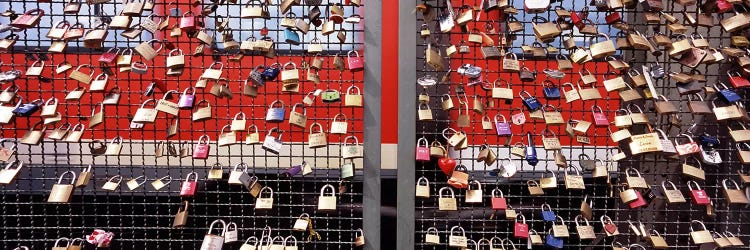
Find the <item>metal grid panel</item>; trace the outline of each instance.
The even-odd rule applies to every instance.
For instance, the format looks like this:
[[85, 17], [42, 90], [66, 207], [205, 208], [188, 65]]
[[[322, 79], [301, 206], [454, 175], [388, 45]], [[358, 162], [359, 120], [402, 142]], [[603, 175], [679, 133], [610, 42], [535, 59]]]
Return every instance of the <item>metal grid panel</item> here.
[[[459, 151], [450, 150], [451, 157], [468, 168], [470, 179], [482, 182], [483, 199], [481, 204], [464, 204], [465, 190], [454, 189], [458, 203], [458, 211], [438, 211], [438, 191], [447, 185], [448, 177], [441, 171], [435, 157], [429, 162], [416, 162], [416, 178], [424, 176], [429, 180], [431, 193], [428, 199], [417, 198], [415, 209], [415, 249], [441, 249], [447, 245], [448, 236], [453, 225], [465, 229], [467, 238], [475, 241], [495, 237], [511, 239], [519, 249], [528, 242], [513, 237], [513, 220], [506, 220], [502, 211], [493, 212], [490, 201], [493, 189], [497, 188], [504, 193], [509, 205], [525, 216], [530, 228], [538, 232], [544, 239], [552, 224], [541, 219], [541, 204], [549, 204], [554, 212], [564, 219], [572, 236], [564, 240], [566, 249], [602, 249], [617, 241], [625, 246], [636, 243], [650, 248], [649, 240], [636, 236], [628, 226], [628, 221], [642, 221], [646, 228], [658, 231], [672, 248], [696, 248], [689, 236], [691, 220], [702, 220], [710, 231], [737, 233], [744, 241], [749, 223], [744, 207], [728, 206], [721, 191], [723, 178], [739, 181], [737, 170], [742, 170], [733, 141], [726, 132], [725, 124], [716, 122], [713, 115], [692, 115], [687, 106], [688, 97], [677, 93], [674, 81], [668, 77], [654, 81], [657, 92], [668, 97], [679, 109], [680, 123], [670, 123], [670, 117], [656, 114], [651, 100], [634, 102], [643, 107], [655, 128], [663, 128], [672, 139], [697, 124], [693, 132], [697, 136], [706, 131], [720, 139], [722, 144], [717, 148], [725, 162], [717, 166], [703, 164], [707, 180], [698, 182], [713, 200], [716, 217], [706, 216], [706, 207], [692, 204], [686, 181], [691, 180], [680, 173], [682, 161], [659, 156], [630, 157], [615, 163], [611, 157], [618, 152], [617, 145], [628, 151], [627, 139], [618, 145], [612, 141], [606, 127], [591, 127], [584, 135], [590, 139], [590, 144], [581, 143], [566, 135], [565, 126], [549, 126], [542, 120], [529, 119], [528, 109], [524, 108], [527, 120], [523, 126], [512, 125], [513, 137], [496, 136], [494, 129], [482, 130], [482, 114], [470, 110], [470, 127], [458, 128], [456, 123], [461, 100], [456, 94], [456, 88], [467, 85], [467, 77], [456, 74], [456, 68], [465, 64], [477, 65], [483, 69], [482, 77], [491, 83], [498, 78], [510, 82], [515, 94], [512, 105], [491, 97], [491, 93], [478, 86], [466, 87], [468, 108], [473, 107], [473, 95], [484, 96], [485, 112], [491, 120], [496, 113], [508, 118], [524, 106], [518, 96], [520, 90], [528, 91], [542, 103], [560, 108], [564, 119], [580, 119], [592, 122], [591, 106], [595, 104], [602, 108], [611, 122], [621, 105], [618, 92], [605, 92], [601, 81], [611, 69], [606, 61], [596, 61], [574, 66], [561, 80], [552, 80], [557, 85], [568, 82], [575, 84], [580, 78], [579, 70], [584, 67], [596, 75], [598, 89], [604, 98], [596, 101], [576, 101], [567, 105], [564, 95], [560, 100], [545, 100], [543, 92], [544, 69], [557, 69], [556, 54], [548, 54], [548, 59], [531, 57], [521, 53], [520, 46], [535, 42], [531, 20], [537, 15], [552, 20], [556, 19], [555, 6], [578, 12], [588, 5], [588, 1], [552, 2], [550, 10], [537, 14], [528, 13], [523, 10], [523, 1], [508, 1], [520, 12], [515, 16], [526, 28], [517, 32], [511, 46], [502, 48], [518, 55], [522, 66], [538, 71], [534, 82], [520, 82], [517, 74], [501, 70], [502, 60], [484, 60], [479, 45], [468, 43], [472, 51], [467, 54], [457, 53], [450, 57], [446, 57], [446, 48], [467, 40], [468, 33], [455, 28], [448, 34], [440, 32], [439, 17], [444, 15], [447, 1], [417, 2], [431, 5], [436, 17], [426, 23], [423, 14], [416, 14], [417, 59], [417, 78], [427, 75], [435, 76], [439, 84], [424, 89], [418, 86], [416, 95], [427, 94], [434, 119], [430, 121], [417, 121], [417, 139], [424, 137], [430, 142], [437, 141], [447, 145], [441, 133], [447, 127], [466, 132], [470, 148]], [[604, 179], [593, 179], [589, 170], [584, 172], [586, 191], [566, 191], [563, 180], [564, 168], [556, 167], [552, 156], [541, 147], [541, 132], [546, 126], [559, 136], [569, 165], [579, 166], [578, 156], [582, 153], [608, 164], [611, 183], [624, 183], [624, 170], [631, 166], [639, 170], [651, 186], [660, 191], [662, 180], [672, 180], [689, 202], [681, 205], [671, 204], [664, 206], [663, 201], [657, 200], [645, 208], [631, 209], [620, 201], [618, 192]], [[663, 33], [669, 34], [663, 18], [660, 25], [645, 24], [641, 5], [634, 9], [619, 9], [613, 12], [599, 11], [589, 5], [589, 16], [600, 32], [611, 35], [613, 42], [619, 30], [606, 23], [605, 16], [616, 12], [634, 29], [650, 36], [655, 26]], [[616, 56], [623, 59], [636, 69], [657, 63], [665, 67], [666, 72], [690, 72], [690, 68], [678, 64], [667, 56], [665, 47], [663, 55], [656, 57], [645, 51], [619, 48]], [[597, 232], [598, 240], [579, 240], [573, 219], [580, 214], [579, 207], [585, 195], [593, 202], [594, 219], [591, 223]], [[500, 159], [508, 157], [520, 170], [513, 178], [497, 177], [494, 172], [501, 167], [496, 163], [488, 166], [475, 160], [483, 144], [488, 145]], [[490, 35], [497, 46], [507, 27], [494, 11], [469, 22], [467, 31], [477, 29]], [[526, 143], [526, 131], [534, 135], [540, 163], [531, 167], [523, 158], [509, 154], [514, 143]], [[546, 190], [543, 196], [529, 196], [526, 180], [540, 180], [547, 165], [557, 176], [558, 188]], [[719, 26], [695, 28], [687, 25], [689, 34], [694, 31], [704, 36], [714, 48], [728, 47], [730, 34], [723, 32]], [[725, 60], [721, 64], [701, 65], [696, 70], [706, 75], [708, 86], [719, 79], [727, 83], [725, 71], [736, 66], [731, 60]], [[448, 81], [440, 82], [446, 71], [437, 72], [424, 61], [428, 41], [442, 54], [446, 69], [453, 69]], [[615, 237], [604, 237], [602, 224], [597, 220], [604, 215], [611, 217], [621, 234]], [[665, 12], [682, 19], [683, 10], [695, 17], [695, 6], [685, 8], [670, 1], [665, 3]], [[425, 244], [425, 235], [431, 226], [439, 231], [441, 246]], [[563, 39], [568, 36], [565, 30], [562, 35], [547, 45], [559, 48], [562, 53], [570, 57], [570, 51], [563, 49]], [[449, 111], [441, 110], [442, 94], [450, 94], [456, 108]], [[577, 45], [589, 47], [591, 37], [573, 30]], [[479, 3], [472, 1], [450, 1], [458, 16], [462, 11], [459, 7]], [[646, 126], [636, 125], [629, 130], [634, 135], [648, 132]], [[432, 31], [429, 40], [420, 37], [423, 23]], [[500, 34], [492, 34], [485, 28], [489, 22]], [[745, 104], [745, 90], [738, 90]], [[618, 129], [611, 125], [612, 132]]]
[[[81, 40], [70, 41], [64, 54], [49, 54], [45, 52], [51, 41], [45, 34], [58, 21], [80, 22], [87, 28], [94, 26], [96, 13], [111, 17], [125, 6], [114, 1], [98, 6], [83, 4], [78, 14], [63, 14], [61, 10], [67, 1], [40, 3], [36, 1], [12, 1], [0, 5], [18, 12], [39, 8], [47, 10], [38, 26], [17, 33], [20, 37], [11, 53], [3, 55], [3, 70], [17, 69], [23, 72], [39, 57], [48, 56], [41, 78], [23, 76], [14, 83], [20, 87], [17, 95], [27, 100], [57, 98], [62, 120], [48, 130], [66, 123], [87, 125], [91, 112], [104, 97], [104, 93], [85, 93], [80, 101], [63, 100], [67, 93], [79, 86], [88, 87], [68, 78], [69, 71], [62, 74], [53, 73], [57, 64], [67, 60], [75, 67], [85, 63], [99, 65], [95, 60], [111, 47], [132, 48], [154, 36], [169, 41], [169, 45], [184, 50], [186, 65], [181, 76], [165, 76], [168, 50], [164, 50], [152, 61], [143, 60], [135, 53], [132, 61], [145, 61], [149, 67], [147, 74], [121, 73], [109, 77], [107, 89], [117, 86], [122, 90], [119, 104], [104, 106], [104, 124], [84, 131], [81, 143], [67, 143], [44, 138], [40, 145], [25, 145], [9, 139], [2, 145], [7, 148], [18, 147], [12, 158], [26, 164], [13, 183], [3, 186], [0, 219], [5, 230], [0, 240], [0, 248], [10, 249], [23, 244], [33, 249], [50, 248], [58, 237], [83, 237], [98, 228], [116, 233], [112, 249], [136, 248], [198, 249], [210, 223], [219, 218], [237, 223], [241, 242], [251, 236], [260, 237], [264, 227], [271, 226], [274, 236], [296, 236], [302, 249], [350, 249], [362, 223], [362, 160], [353, 160], [357, 170], [353, 179], [342, 182], [340, 176], [341, 150], [346, 136], [356, 136], [361, 146], [363, 139], [362, 107], [348, 107], [343, 104], [344, 96], [350, 86], [364, 87], [362, 73], [337, 70], [333, 64], [335, 55], [345, 60], [349, 50], [362, 50], [364, 25], [351, 23], [337, 24], [330, 39], [320, 34], [320, 27], [311, 26], [310, 33], [302, 36], [302, 46], [291, 46], [285, 43], [284, 28], [279, 25], [283, 16], [277, 2], [269, 4], [271, 19], [240, 20], [238, 14], [244, 3], [223, 3], [205, 19], [208, 34], [216, 30], [215, 21], [218, 15], [229, 17], [235, 40], [241, 42], [253, 36], [260, 39], [260, 30], [265, 27], [276, 44], [276, 58], [265, 57], [257, 52], [246, 53], [240, 61], [230, 61], [242, 52], [224, 49], [221, 35], [217, 31], [215, 49], [206, 46], [204, 55], [192, 55], [200, 41], [186, 36], [168, 37], [169, 28], [152, 36], [148, 31], [132, 41], [120, 36], [121, 30], [111, 30], [101, 49], [84, 48]], [[194, 85], [205, 69], [214, 61], [224, 62], [223, 76], [228, 79], [233, 98], [219, 98], [208, 93], [213, 83], [196, 91], [196, 102], [206, 99], [213, 107], [212, 119], [202, 122], [191, 122], [191, 111], [183, 110], [176, 117], [160, 112], [155, 124], [139, 129], [129, 129], [130, 122], [140, 104], [150, 98], [160, 99], [168, 89], [181, 91]], [[219, 147], [216, 140], [224, 125], [230, 124], [240, 110], [246, 114], [248, 126], [257, 125], [262, 143], [267, 131], [275, 127], [284, 130], [282, 151], [278, 156], [262, 149], [260, 145], [237, 145]], [[259, 95], [253, 98], [242, 93], [245, 82], [255, 65], [269, 65], [277, 63], [295, 62], [300, 69], [300, 92], [283, 92], [281, 81], [270, 81], [258, 88]], [[249, 164], [248, 173], [259, 178], [262, 185], [274, 189], [274, 208], [269, 211], [254, 210], [255, 200], [244, 188], [226, 184], [228, 171], [241, 162]], [[89, 163], [93, 164], [94, 177], [88, 187], [75, 190], [70, 204], [55, 205], [45, 202], [52, 186], [62, 173], [69, 170], [78, 173]], [[320, 96], [307, 108], [307, 128], [301, 129], [287, 123], [293, 105], [317, 89], [340, 91], [342, 102], [323, 103]], [[203, 133], [211, 137], [210, 157], [206, 160], [169, 156], [155, 157], [156, 148], [163, 142], [192, 149]], [[313, 122], [321, 123], [327, 134], [335, 115], [341, 113], [347, 117], [348, 131], [346, 135], [328, 134], [328, 146], [320, 149], [307, 149], [307, 135]], [[322, 80], [318, 85], [307, 79], [307, 64], [316, 56], [306, 52], [308, 44], [317, 35], [325, 51], [316, 57], [324, 59], [323, 68], [317, 72]], [[317, 198], [326, 183], [339, 189], [337, 212], [317, 212]], [[14, 122], [4, 126], [4, 138], [21, 138], [33, 124], [41, 119], [37, 113], [29, 117], [16, 117]], [[116, 136], [123, 137], [123, 148], [119, 156], [93, 156], [90, 147], [92, 140], [107, 144]], [[308, 233], [292, 232], [293, 221], [303, 213], [309, 213], [321, 239], [305, 243]], [[276, 100], [285, 102], [286, 116], [284, 123], [274, 124], [264, 120], [269, 105]], [[200, 177], [195, 198], [178, 197], [181, 183], [194, 170]], [[153, 13], [162, 14], [174, 7], [199, 13], [203, 5], [192, 5], [192, 1], [177, 1], [176, 5], [157, 0]], [[171, 223], [183, 200], [190, 201], [188, 225], [174, 230]], [[305, 161], [314, 167], [313, 174], [286, 177], [285, 170]], [[222, 182], [206, 180], [207, 171], [217, 162], [225, 168]], [[101, 189], [102, 185], [116, 174], [125, 178], [117, 191], [108, 192]], [[173, 183], [160, 190], [154, 190], [149, 183], [163, 176], [171, 176]], [[144, 176], [149, 180], [132, 192], [127, 189], [125, 182], [138, 176]], [[166, 85], [148, 98], [142, 94], [153, 81]], [[301, 3], [290, 10], [302, 18], [312, 6]], [[365, 6], [344, 5], [345, 18], [361, 11]], [[179, 122], [179, 133], [167, 139], [166, 128], [174, 122]], [[323, 20], [328, 18], [327, 6], [339, 3], [325, 2], [320, 6]], [[336, 36], [341, 29], [346, 30], [346, 40], [340, 43]], [[152, 12], [144, 11], [141, 17], [134, 17], [132, 23], [138, 23]], [[243, 131], [236, 135], [241, 144], [247, 134]], [[95, 69], [94, 77], [108, 67], [102, 66]], [[171, 17], [170, 25], [179, 23], [179, 18]], [[117, 73], [118, 67], [109, 67]]]

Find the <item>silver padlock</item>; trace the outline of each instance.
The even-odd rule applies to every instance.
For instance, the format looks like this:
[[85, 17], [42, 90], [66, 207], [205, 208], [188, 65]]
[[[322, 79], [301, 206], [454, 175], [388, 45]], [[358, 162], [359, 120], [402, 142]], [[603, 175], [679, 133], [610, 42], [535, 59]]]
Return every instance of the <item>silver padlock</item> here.
[[[268, 133], [263, 143], [262, 148], [265, 150], [278, 155], [283, 145], [281, 138], [281, 137], [283, 133], [284, 132], [277, 128], [272, 128]], [[275, 137], [271, 134], [275, 131], [277, 131], [279, 137]]]
[[[224, 243], [232, 243], [238, 241], [238, 230], [237, 225], [233, 222], [231, 222], [227, 224], [225, 229], [224, 230]], [[231, 230], [230, 227], [234, 227]]]
[[[247, 164], [243, 162], [236, 165], [232, 171], [230, 173], [228, 181], [228, 184], [238, 185], [249, 186], [251, 182], [251, 177], [246, 173], [248, 166]], [[238, 170], [240, 166], [244, 168], [242, 170]]]
[[[211, 223], [209, 229], [207, 233], [204, 237], [200, 250], [221, 250], [224, 243], [224, 236], [226, 227], [226, 223], [222, 219], [217, 219]], [[220, 234], [216, 235], [211, 234], [214, 228], [217, 223], [221, 223], [221, 230], [222, 230]]]

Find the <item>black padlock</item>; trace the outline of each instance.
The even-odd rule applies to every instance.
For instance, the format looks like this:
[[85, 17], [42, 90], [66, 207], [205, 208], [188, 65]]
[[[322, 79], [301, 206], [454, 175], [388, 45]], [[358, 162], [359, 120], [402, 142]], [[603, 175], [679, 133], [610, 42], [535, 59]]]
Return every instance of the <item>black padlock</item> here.
[[12, 111], [12, 112], [18, 116], [25, 117], [27, 117], [38, 111], [40, 107], [44, 102], [44, 101], [40, 99], [37, 99], [33, 101], [28, 103], [23, 104]]

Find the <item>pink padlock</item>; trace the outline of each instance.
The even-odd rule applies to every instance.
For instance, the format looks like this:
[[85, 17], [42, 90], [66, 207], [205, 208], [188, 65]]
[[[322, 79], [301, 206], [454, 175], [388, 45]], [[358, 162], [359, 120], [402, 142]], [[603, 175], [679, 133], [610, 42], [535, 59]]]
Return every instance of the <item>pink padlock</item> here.
[[634, 209], [639, 208], [646, 205], [647, 204], [645, 199], [644, 199], [642, 195], [639, 191], [635, 190], [635, 191], [637, 198], [636, 200], [629, 203], [628, 204], [631, 209]]
[[[196, 172], [190, 172], [186, 177], [185, 181], [182, 183], [180, 191], [180, 196], [183, 197], [192, 197], [194, 196], [197, 189], [197, 182], [198, 176]], [[193, 180], [190, 179], [191, 175], [193, 176]]]
[[[695, 205], [709, 205], [711, 202], [705, 190], [702, 190], [698, 183], [692, 180], [687, 182], [688, 188], [690, 189], [692, 200]], [[694, 184], [696, 188], [694, 190], [692, 184]]]
[[193, 158], [196, 159], [207, 159], [210, 148], [209, 141], [210, 143], [210, 138], [206, 133], [199, 138], [198, 144], [195, 145], [193, 153]]
[[596, 105], [592, 105], [592, 112], [594, 120], [595, 125], [598, 126], [609, 126], [609, 122], [607, 117], [606, 115], [600, 107]]
[[[355, 72], [361, 71], [364, 69], [363, 62], [362, 58], [359, 55], [357, 51], [353, 50], [352, 50], [347, 53], [348, 66], [350, 71]], [[353, 52], [355, 56], [351, 56]]]
[[430, 149], [428, 145], [428, 142], [426, 138], [422, 137], [422, 138], [418, 139], [417, 143], [416, 152], [416, 160], [419, 161], [430, 161]]
[[195, 98], [195, 88], [191, 87], [189, 87], [185, 89], [180, 97], [178, 104], [178, 108], [183, 109], [192, 109], [194, 104]]
[[183, 14], [181, 19], [180, 22], [180, 29], [185, 30], [193, 30], [196, 28], [195, 25], [195, 16], [194, 16], [192, 11], [187, 11], [187, 12]]
[[107, 64], [111, 64], [116, 61], [120, 51], [120, 49], [115, 47], [113, 47], [101, 55], [100, 56], [98, 60], [98, 62], [104, 63]]

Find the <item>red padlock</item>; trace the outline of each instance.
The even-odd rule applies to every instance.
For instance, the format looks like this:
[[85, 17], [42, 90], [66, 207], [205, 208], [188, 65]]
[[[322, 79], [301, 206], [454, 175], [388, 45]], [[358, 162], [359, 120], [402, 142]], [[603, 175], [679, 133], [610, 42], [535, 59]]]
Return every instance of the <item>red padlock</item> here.
[[[706, 191], [701, 189], [697, 182], [691, 180], [687, 182], [688, 188], [690, 189], [692, 200], [695, 205], [708, 205], [712, 202], [711, 201], [706, 192]], [[692, 184], [694, 184], [696, 188], [694, 190]]]
[[[529, 227], [526, 223], [525, 217], [521, 214], [517, 214], [514, 225], [514, 237], [517, 238], [525, 239], [529, 238]], [[519, 215], [522, 219], [522, 223], [518, 223], [518, 219]]]
[[193, 30], [196, 28], [195, 23], [195, 16], [194, 16], [192, 11], [187, 11], [187, 12], [183, 14], [181, 19], [180, 22], [180, 29], [187, 30]]
[[14, 27], [24, 29], [36, 26], [39, 22], [41, 18], [44, 14], [44, 10], [38, 9], [33, 9], [27, 11], [19, 17], [12, 21], [10, 25]]
[[618, 23], [621, 21], [621, 17], [619, 13], [620, 12], [612, 12], [612, 13], [606, 16], [605, 19], [608, 25], [609, 24], [613, 24]]
[[[492, 209], [495, 210], [506, 210], [507, 208], [507, 202], [505, 197], [501, 190], [497, 188], [495, 188], [492, 193], [491, 201]], [[497, 193], [499, 193], [499, 196], [497, 196]]]
[[732, 84], [734, 88], [745, 88], [750, 87], [750, 81], [749, 81], [744, 77], [737, 72], [735, 71], [728, 71], [727, 74], [728, 74], [730, 83]]
[[[355, 72], [362, 71], [364, 67], [362, 58], [359, 55], [357, 51], [353, 50], [352, 50], [348, 52], [347, 56], [348, 66], [350, 71]], [[351, 56], [353, 52], [355, 56]]]
[[570, 11], [571, 13], [571, 23], [577, 27], [579, 29], [581, 29], [585, 27], [585, 23], [582, 21], [587, 18], [588, 14], [588, 7], [583, 7], [585, 8], [581, 11], [577, 12], [578, 11]]
[[111, 64], [116, 61], [120, 51], [120, 49], [115, 47], [113, 47], [101, 55], [100, 56], [98, 60], [100, 63]]
[[416, 152], [416, 160], [419, 161], [430, 161], [430, 149], [426, 138], [422, 137], [422, 138], [418, 139], [417, 143]]
[[716, 8], [717, 8], [716, 12], [719, 13], [724, 13], [733, 10], [733, 4], [726, 0], [717, 0], [716, 3]]
[[681, 134], [677, 136], [679, 137], [682, 136], [688, 138], [689, 142], [688, 143], [680, 144], [677, 139], [677, 138], [674, 139], [676, 151], [677, 151], [678, 155], [683, 156], [691, 154], [699, 153], [701, 151], [700, 148], [696, 142], [689, 135], [685, 134]]
[[[196, 172], [190, 172], [186, 177], [185, 181], [182, 183], [180, 191], [180, 196], [183, 197], [192, 197], [194, 196], [197, 189], [197, 182], [198, 176]], [[192, 181], [190, 179], [191, 175], [194, 177]]]
[[198, 144], [195, 145], [193, 153], [193, 158], [196, 159], [207, 159], [208, 157], [209, 152], [210, 148], [209, 141], [210, 143], [210, 138], [208, 135], [204, 134], [199, 139]]
[[[592, 105], [592, 112], [594, 120], [596, 126], [599, 126], [604, 127], [609, 126], [609, 122], [607, 117], [606, 115], [600, 107], [596, 105]], [[598, 113], [597, 111], [598, 108]]]
[[628, 204], [631, 209], [639, 208], [643, 206], [647, 205], [646, 201], [643, 197], [641, 193], [637, 190], [635, 190], [635, 193], [637, 197], [637, 199], [633, 201]]

